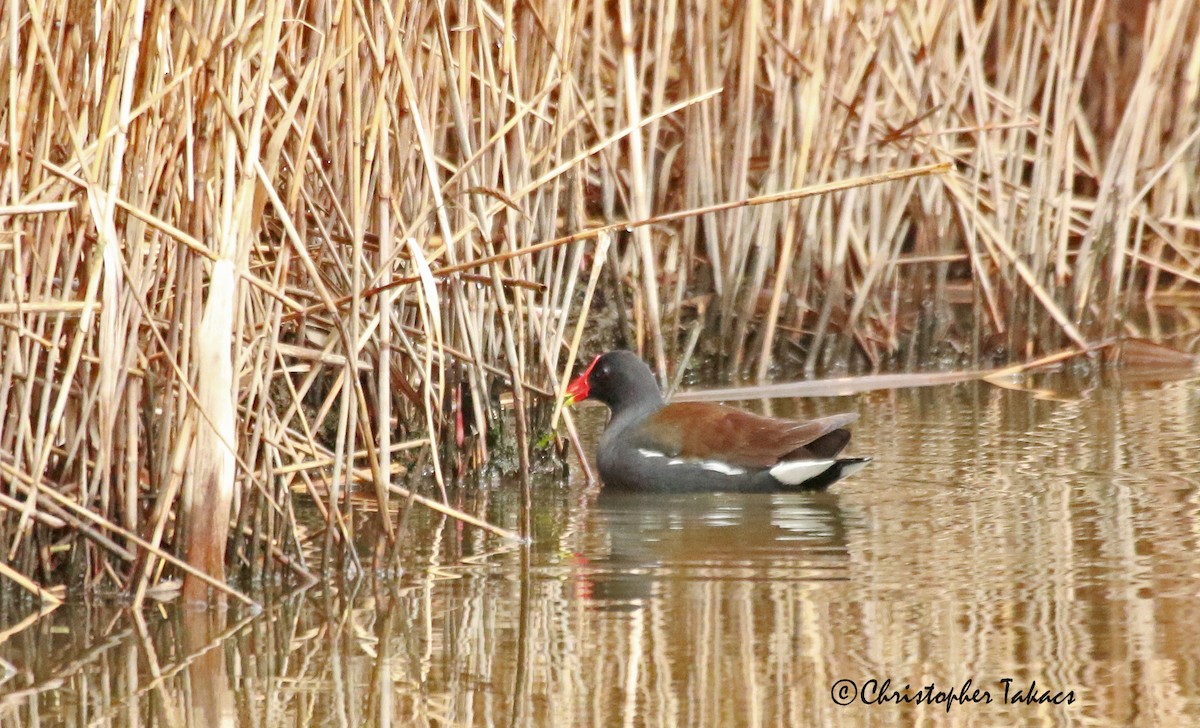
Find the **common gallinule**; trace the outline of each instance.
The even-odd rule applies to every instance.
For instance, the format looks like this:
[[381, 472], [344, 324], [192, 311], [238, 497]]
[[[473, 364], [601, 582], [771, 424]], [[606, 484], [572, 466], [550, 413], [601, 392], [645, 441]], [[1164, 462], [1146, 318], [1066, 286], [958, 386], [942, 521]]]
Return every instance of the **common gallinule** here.
[[626, 351], [612, 351], [596, 357], [584, 372], [567, 386], [568, 403], [596, 398], [610, 408], [611, 418], [601, 437], [596, 461], [605, 487], [651, 491], [779, 491], [822, 488], [865, 467], [870, 458], [836, 458], [851, 438], [847, 427], [857, 420], [857, 413], [838, 414], [803, 422], [760, 416], [718, 404], [692, 402], [665, 404], [651, 370], [636, 354]]

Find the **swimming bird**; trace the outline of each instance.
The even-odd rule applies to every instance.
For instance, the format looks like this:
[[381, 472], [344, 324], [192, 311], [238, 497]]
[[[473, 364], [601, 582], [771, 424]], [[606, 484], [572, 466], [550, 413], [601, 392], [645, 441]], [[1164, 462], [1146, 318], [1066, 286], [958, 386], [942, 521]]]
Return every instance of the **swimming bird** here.
[[850, 439], [848, 427], [858, 419], [857, 413], [836, 414], [805, 422], [761, 416], [723, 405], [697, 402], [665, 403], [651, 369], [635, 353], [619, 350], [599, 355], [567, 388], [567, 404], [594, 398], [608, 406], [612, 414], [597, 448], [597, 467], [606, 487], [629, 490], [678, 492], [695, 491], [780, 491], [821, 489], [866, 467], [870, 457], [837, 458]]

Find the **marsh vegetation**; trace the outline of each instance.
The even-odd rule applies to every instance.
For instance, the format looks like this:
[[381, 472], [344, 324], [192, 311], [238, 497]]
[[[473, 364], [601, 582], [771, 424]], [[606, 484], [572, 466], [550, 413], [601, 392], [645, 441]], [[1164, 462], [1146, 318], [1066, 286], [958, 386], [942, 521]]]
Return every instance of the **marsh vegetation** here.
[[[147, 0], [93, 4], [32, 0], [6, 3], [0, 21], [0, 330], [0, 537], [2, 576], [50, 604], [68, 589], [145, 595], [182, 576], [189, 599], [214, 589], [248, 599], [227, 583], [226, 565], [250, 582], [311, 581], [317, 569], [382, 567], [404, 542], [394, 508], [433, 508], [504, 535], [530, 529], [528, 515], [501, 528], [447, 496], [498, 468], [527, 475], [579, 441], [558, 396], [582, 351], [622, 344], [643, 353], [665, 385], [687, 380], [766, 382], [777, 376], [995, 366], [1093, 350], [1123, 336], [1162, 336], [1133, 322], [1144, 302], [1194, 301], [1200, 286], [1200, 6], [1192, 2], [1122, 3], [945, 0], [925, 3], [721, 2], [289, 2], [181, 4]], [[364, 527], [380, 534], [373, 564], [348, 547]], [[300, 529], [295, 514], [297, 498], [315, 506], [324, 526]]]

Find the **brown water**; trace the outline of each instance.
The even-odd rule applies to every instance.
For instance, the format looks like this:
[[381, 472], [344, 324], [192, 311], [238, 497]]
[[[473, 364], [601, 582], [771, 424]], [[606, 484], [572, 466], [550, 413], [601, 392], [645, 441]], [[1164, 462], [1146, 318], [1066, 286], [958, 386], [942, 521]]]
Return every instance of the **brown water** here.
[[[850, 449], [876, 458], [869, 469], [823, 494], [595, 497], [580, 479], [537, 484], [534, 546], [523, 552], [466, 528], [428, 518], [415, 519], [419, 548], [402, 579], [387, 586], [368, 581], [351, 594], [321, 587], [269, 601], [263, 612], [195, 613], [164, 605], [137, 618], [118, 607], [65, 606], [48, 615], [6, 614], [0, 624], [0, 726], [84, 725], [311, 725], [664, 726], [965, 724], [1200, 725], [1200, 495], [1200, 380], [1144, 384], [1108, 375], [1088, 382], [1036, 379], [1040, 392], [1006, 390], [982, 383], [831, 399], [770, 402], [775, 415], [809, 416], [856, 408], [863, 414]], [[516, 524], [516, 489], [500, 485], [484, 510], [498, 523]], [[926, 685], [958, 695], [968, 679], [980, 702], [924, 704]], [[1006, 702], [1004, 679], [1009, 679], [1009, 702], [1018, 690], [1063, 700], [1059, 705]], [[580, 413], [591, 442], [604, 421], [601, 410]]]

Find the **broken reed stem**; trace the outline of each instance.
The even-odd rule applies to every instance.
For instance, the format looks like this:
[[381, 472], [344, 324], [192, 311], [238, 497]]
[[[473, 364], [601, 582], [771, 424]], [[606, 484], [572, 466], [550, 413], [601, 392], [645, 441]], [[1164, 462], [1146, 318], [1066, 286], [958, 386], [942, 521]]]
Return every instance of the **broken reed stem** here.
[[689, 390], [677, 393], [673, 400], [684, 402], [726, 401], [756, 399], [845, 396], [875, 391], [949, 385], [978, 380], [993, 381], [1054, 364], [1104, 349], [1114, 344], [1114, 339], [1090, 344], [1083, 350], [1072, 348], [1053, 353], [1021, 364], [1008, 367], [977, 370], [863, 375], [767, 384]]
[[0, 575], [12, 581], [35, 597], [44, 604], [55, 607], [62, 603], [62, 597], [65, 593], [65, 587], [59, 587], [52, 589], [46, 589], [26, 577], [2, 561], [0, 561]]

